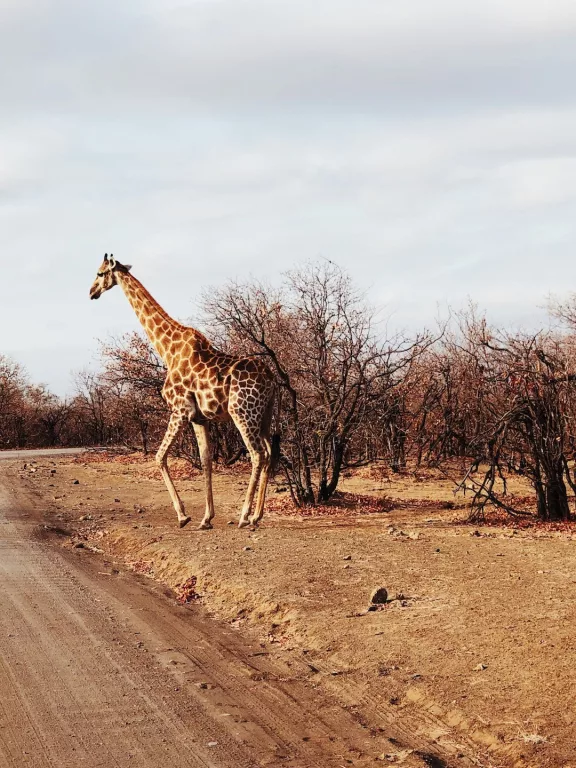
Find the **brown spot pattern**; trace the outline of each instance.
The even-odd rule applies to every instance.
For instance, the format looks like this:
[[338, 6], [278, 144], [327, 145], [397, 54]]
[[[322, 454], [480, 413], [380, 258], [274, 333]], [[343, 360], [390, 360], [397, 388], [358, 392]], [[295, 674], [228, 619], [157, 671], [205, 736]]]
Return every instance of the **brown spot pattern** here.
[[[206, 479], [206, 512], [201, 527], [211, 527], [211, 520], [214, 514], [211, 483], [211, 452], [206, 422], [213, 420], [233, 420], [240, 433], [252, 459], [252, 473], [240, 520], [242, 526], [250, 521], [257, 523], [262, 516], [271, 458], [270, 423], [276, 388], [273, 377], [261, 360], [254, 358], [235, 358], [218, 350], [198, 331], [174, 321], [130, 272], [122, 271], [105, 276], [105, 290], [116, 284], [120, 284], [154, 347], [166, 364], [168, 371], [162, 394], [172, 413], [168, 428], [156, 457], [182, 527], [190, 519], [185, 516], [183, 505], [171, 479], [167, 463], [167, 454], [186, 421], [192, 422], [197, 436]], [[258, 496], [254, 513], [252, 507], [257, 489]], [[103, 272], [108, 268], [106, 262], [101, 268]]]

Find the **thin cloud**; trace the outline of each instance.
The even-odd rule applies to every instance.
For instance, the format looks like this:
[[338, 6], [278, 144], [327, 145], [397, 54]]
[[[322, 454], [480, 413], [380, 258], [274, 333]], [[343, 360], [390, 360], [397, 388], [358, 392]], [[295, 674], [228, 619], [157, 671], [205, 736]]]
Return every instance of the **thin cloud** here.
[[119, 291], [90, 304], [86, 292], [105, 249], [134, 264], [134, 270], [174, 315], [185, 319], [201, 287], [252, 274], [273, 276], [283, 268], [321, 253], [348, 267], [362, 287], [369, 287], [377, 304], [387, 303], [396, 323], [415, 327], [435, 317], [437, 301], [456, 306], [471, 296], [500, 316], [533, 323], [548, 291], [562, 292], [574, 276], [575, 223], [576, 103], [570, 77], [576, 63], [576, 5], [562, 0], [494, 0], [473, 6], [452, 0], [372, 0], [275, 3], [234, 0], [103, 3], [21, 0], [3, 4], [0, 142], [0, 221], [3, 239], [0, 267], [10, 279], [0, 302], [0, 324], [6, 330], [1, 349], [23, 358], [34, 375], [64, 390], [69, 369], [85, 367], [95, 350], [95, 338], [137, 327], [134, 317]]

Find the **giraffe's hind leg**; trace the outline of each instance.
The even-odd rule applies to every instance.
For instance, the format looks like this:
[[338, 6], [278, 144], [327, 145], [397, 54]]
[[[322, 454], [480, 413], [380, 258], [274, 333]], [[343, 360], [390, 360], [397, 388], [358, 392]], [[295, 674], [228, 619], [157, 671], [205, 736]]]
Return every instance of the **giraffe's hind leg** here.
[[252, 466], [252, 470], [245, 499], [240, 516], [239, 525], [240, 528], [250, 525], [250, 517], [255, 494], [258, 488], [261, 475], [265, 462], [266, 456], [264, 444], [260, 435], [260, 429], [255, 430], [243, 417], [242, 413], [231, 409], [230, 414], [241, 435], [250, 455]]
[[272, 446], [270, 437], [271, 429], [272, 414], [274, 405], [274, 396], [273, 394], [263, 415], [261, 426], [260, 440], [264, 453], [264, 457], [259, 484], [255, 510], [250, 519], [250, 524], [257, 525], [263, 516], [267, 487], [272, 465]]
[[272, 460], [271, 444], [270, 439], [266, 436], [262, 436], [262, 442], [264, 449], [264, 458], [261, 471], [255, 510], [249, 521], [253, 525], [257, 525], [261, 519], [263, 514], [267, 487], [269, 478]]
[[[252, 370], [236, 371], [231, 384], [229, 397], [228, 412], [239, 431], [250, 454], [252, 465], [252, 469], [245, 500], [240, 516], [239, 527], [244, 527], [258, 521], [262, 515], [271, 460], [271, 455], [269, 435], [274, 397], [274, 385], [268, 373], [264, 374], [255, 361], [245, 361], [253, 366]], [[257, 489], [258, 495], [255, 513], [252, 517], [252, 507]]]
[[241, 513], [239, 523], [240, 528], [245, 527], [251, 524], [251, 520], [250, 516], [255, 494], [258, 487], [264, 465], [265, 457], [264, 453], [259, 446], [252, 444], [247, 445], [250, 452], [252, 467], [252, 471], [244, 504]]
[[190, 521], [190, 517], [185, 514], [184, 507], [182, 502], [175, 487], [169, 472], [167, 457], [170, 448], [176, 439], [189, 415], [179, 410], [172, 413], [167, 430], [156, 456], [156, 460], [160, 468], [165, 483], [177, 514], [180, 528], [184, 527]]

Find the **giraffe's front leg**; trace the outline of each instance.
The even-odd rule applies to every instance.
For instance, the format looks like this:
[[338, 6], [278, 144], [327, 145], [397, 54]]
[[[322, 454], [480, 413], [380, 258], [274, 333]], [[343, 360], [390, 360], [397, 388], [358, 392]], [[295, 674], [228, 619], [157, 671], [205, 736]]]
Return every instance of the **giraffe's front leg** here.
[[209, 434], [209, 430], [207, 424], [199, 424], [193, 423], [193, 426], [197, 441], [205, 481], [206, 497], [206, 505], [204, 517], [199, 527], [202, 530], [208, 530], [212, 528], [212, 520], [214, 516], [214, 506], [212, 484], [212, 451]]
[[184, 411], [174, 411], [171, 416], [167, 430], [156, 456], [156, 460], [160, 468], [165, 483], [170, 495], [177, 514], [180, 528], [182, 528], [190, 521], [190, 517], [185, 514], [184, 507], [169, 473], [167, 457], [169, 449], [176, 439], [186, 420], [187, 417]]

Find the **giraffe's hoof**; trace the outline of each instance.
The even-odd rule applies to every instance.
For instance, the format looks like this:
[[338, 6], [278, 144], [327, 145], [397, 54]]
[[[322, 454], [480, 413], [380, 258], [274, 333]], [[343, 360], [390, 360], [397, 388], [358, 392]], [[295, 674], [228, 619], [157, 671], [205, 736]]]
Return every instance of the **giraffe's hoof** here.
[[185, 517], [180, 519], [179, 522], [179, 527], [182, 528], [186, 526], [189, 523], [191, 519], [191, 518], [187, 516]]
[[250, 525], [250, 521], [247, 519], [240, 519], [238, 526], [240, 528], [244, 528], [249, 526]]
[[213, 526], [211, 522], [207, 521], [202, 523], [198, 526], [198, 530], [209, 530], [213, 528]]

